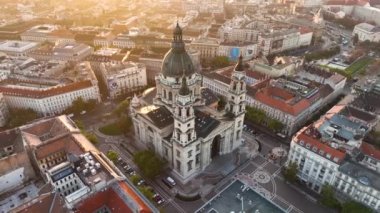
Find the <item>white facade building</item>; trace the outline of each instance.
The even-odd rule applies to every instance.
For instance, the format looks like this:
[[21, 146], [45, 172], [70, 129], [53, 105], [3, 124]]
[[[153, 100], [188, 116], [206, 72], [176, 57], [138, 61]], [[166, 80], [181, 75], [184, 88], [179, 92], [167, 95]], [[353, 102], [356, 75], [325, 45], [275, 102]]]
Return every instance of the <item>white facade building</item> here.
[[352, 199], [366, 205], [376, 211], [380, 211], [380, 183], [378, 178], [380, 174], [376, 164], [380, 161], [380, 150], [376, 149], [372, 146], [362, 141], [364, 137], [377, 121], [376, 116], [350, 106], [338, 106], [333, 107], [323, 118], [311, 125], [302, 129], [293, 137], [288, 157], [287, 165], [292, 162], [297, 164], [298, 168], [298, 178], [316, 192], [320, 192], [323, 185], [330, 185], [334, 187], [336, 191], [348, 199]]
[[5, 42], [0, 42], [0, 52], [3, 52], [11, 56], [26, 56], [27, 53], [34, 49], [38, 47], [39, 44], [35, 42], [17, 41], [3, 41]]
[[122, 62], [118, 63], [103, 63], [100, 65], [100, 69], [103, 80], [106, 83], [110, 98], [115, 98], [124, 93], [124, 92], [136, 90], [146, 86], [147, 82], [146, 68], [143, 64], [128, 62]]
[[[196, 72], [191, 59], [187, 53], [182, 38], [182, 29], [177, 25], [173, 37], [172, 48], [166, 55], [163, 62], [162, 72], [156, 78], [157, 87], [146, 91], [141, 99], [134, 98], [131, 109], [136, 136], [139, 141], [149, 147], [167, 161], [172, 170], [173, 176], [181, 182], [186, 183], [205, 169], [216, 156], [230, 153], [238, 147], [241, 143], [245, 109], [245, 101], [246, 85], [244, 80], [245, 74], [241, 57], [232, 74], [232, 80], [229, 86], [228, 95], [228, 103], [224, 112], [218, 112], [213, 108], [206, 106], [201, 91], [201, 76]], [[223, 119], [225, 112], [230, 112], [230, 119]]]
[[366, 23], [361, 23], [357, 25], [356, 25], [353, 31], [352, 36], [358, 36], [358, 40], [361, 42], [367, 41], [374, 42], [380, 42], [380, 27], [378, 26], [374, 26], [370, 24]]
[[[84, 62], [76, 66], [75, 69], [62, 75], [56, 75], [56, 80], [44, 78], [45, 76], [37, 78], [26, 74], [23, 76], [10, 77], [11, 81], [9, 83], [5, 83], [0, 86], [0, 92], [3, 93], [5, 101], [8, 104], [9, 108], [15, 108], [32, 109], [42, 115], [47, 116], [59, 114], [72, 105], [73, 101], [81, 97], [84, 101], [93, 100], [100, 102], [100, 95], [98, 86], [98, 82], [89, 64]], [[71, 83], [61, 83], [60, 80], [64, 78], [72, 80]]]

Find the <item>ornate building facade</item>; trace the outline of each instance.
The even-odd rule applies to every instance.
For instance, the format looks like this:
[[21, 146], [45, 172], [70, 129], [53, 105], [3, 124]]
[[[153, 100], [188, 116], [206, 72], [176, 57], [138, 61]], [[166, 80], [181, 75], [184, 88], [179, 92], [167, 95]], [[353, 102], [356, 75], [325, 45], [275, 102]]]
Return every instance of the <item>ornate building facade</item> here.
[[133, 97], [131, 104], [131, 108], [136, 138], [139, 143], [143, 143], [157, 154], [166, 160], [172, 169], [174, 176], [184, 184], [205, 169], [215, 157], [232, 152], [241, 145], [245, 108], [245, 98], [246, 90], [244, 65], [241, 56], [232, 74], [227, 103], [224, 110], [219, 111], [208, 105], [208, 98], [201, 85], [201, 75], [195, 72], [194, 66], [182, 40], [182, 29], [177, 25], [173, 34], [172, 48], [166, 55], [163, 62], [161, 73], [155, 78], [157, 86], [144, 92], [141, 98]]

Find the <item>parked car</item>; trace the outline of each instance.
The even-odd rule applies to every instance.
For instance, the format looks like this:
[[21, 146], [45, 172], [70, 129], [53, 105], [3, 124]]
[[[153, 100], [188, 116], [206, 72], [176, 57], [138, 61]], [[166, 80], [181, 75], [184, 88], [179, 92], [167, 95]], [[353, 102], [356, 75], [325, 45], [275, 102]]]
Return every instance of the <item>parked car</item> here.
[[170, 188], [171, 188], [176, 185], [176, 182], [171, 177], [167, 177], [163, 179], [162, 178], [163, 183], [169, 187]]
[[164, 199], [158, 194], [157, 193], [153, 195], [153, 200], [159, 205], [163, 203], [164, 203]]
[[145, 185], [145, 182], [142, 178], [137, 184], [138, 186]]

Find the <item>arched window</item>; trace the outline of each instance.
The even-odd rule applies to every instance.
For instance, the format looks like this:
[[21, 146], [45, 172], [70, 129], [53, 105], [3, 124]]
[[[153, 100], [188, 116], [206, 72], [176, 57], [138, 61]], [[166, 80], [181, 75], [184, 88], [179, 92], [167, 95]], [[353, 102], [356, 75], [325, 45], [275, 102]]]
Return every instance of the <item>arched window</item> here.
[[172, 101], [172, 92], [170, 92], [168, 93], [169, 99], [169, 101]]
[[167, 98], [166, 91], [167, 90], [163, 90], [163, 94], [165, 99]]

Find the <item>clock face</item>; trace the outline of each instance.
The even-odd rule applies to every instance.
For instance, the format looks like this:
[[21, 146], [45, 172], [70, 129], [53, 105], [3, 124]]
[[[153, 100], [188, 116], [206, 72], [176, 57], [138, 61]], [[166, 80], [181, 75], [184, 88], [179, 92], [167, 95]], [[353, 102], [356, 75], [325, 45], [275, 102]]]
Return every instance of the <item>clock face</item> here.
[[117, 82], [113, 81], [111, 81], [110, 83], [109, 81], [109, 86], [111, 90], [114, 90], [118, 88], [118, 86]]

